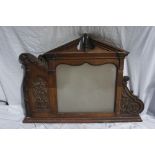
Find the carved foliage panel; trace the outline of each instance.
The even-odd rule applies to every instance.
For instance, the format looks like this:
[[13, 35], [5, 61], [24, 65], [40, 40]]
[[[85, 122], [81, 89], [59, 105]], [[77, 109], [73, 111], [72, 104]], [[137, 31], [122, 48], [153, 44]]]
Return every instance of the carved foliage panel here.
[[34, 99], [35, 109], [38, 110], [49, 110], [49, 106], [48, 93], [48, 85], [47, 81], [43, 78], [38, 76], [38, 77], [35, 78], [32, 83], [32, 94]]
[[138, 103], [140, 102], [137, 102], [126, 94], [127, 93], [123, 92], [122, 97], [121, 112], [121, 113], [132, 114], [139, 114], [140, 112], [141, 106], [142, 105]]
[[135, 114], [137, 115], [143, 111], [144, 107], [144, 106], [143, 102], [139, 99], [138, 98], [137, 96], [133, 95], [133, 92], [129, 90], [127, 86], [127, 82], [129, 79], [128, 77], [124, 77], [123, 86], [122, 96], [121, 103], [121, 113], [124, 114]]

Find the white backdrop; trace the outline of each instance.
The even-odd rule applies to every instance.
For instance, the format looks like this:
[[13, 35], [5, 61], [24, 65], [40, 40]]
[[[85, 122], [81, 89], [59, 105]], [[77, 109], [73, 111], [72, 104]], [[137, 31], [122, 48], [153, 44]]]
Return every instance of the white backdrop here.
[[155, 49], [155, 27], [95, 27], [91, 26], [85, 27], [71, 26], [73, 27], [0, 27], [0, 99], [9, 101], [9, 106], [7, 107], [2, 103], [0, 103], [0, 118], [4, 119], [13, 120], [21, 120], [23, 117], [23, 110], [22, 106], [23, 102], [23, 99], [21, 95], [21, 85], [23, 77], [23, 70], [19, 62], [18, 58], [21, 53], [28, 52], [33, 54], [38, 55], [63, 44], [68, 42], [81, 36], [85, 32], [89, 33], [92, 37], [101, 41], [106, 41], [118, 47], [124, 48], [126, 50], [130, 52], [126, 60], [124, 74], [130, 76], [130, 83], [129, 87], [133, 90], [135, 95], [138, 95], [141, 100], [145, 103], [145, 108], [143, 114], [148, 114], [155, 115]]

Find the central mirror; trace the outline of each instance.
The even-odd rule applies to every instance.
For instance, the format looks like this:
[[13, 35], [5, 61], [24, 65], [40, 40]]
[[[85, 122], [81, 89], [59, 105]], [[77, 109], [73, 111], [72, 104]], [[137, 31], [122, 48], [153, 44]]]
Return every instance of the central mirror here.
[[114, 112], [115, 98], [116, 73], [116, 66], [112, 64], [96, 65], [96, 66], [85, 63], [79, 66], [74, 66], [63, 64], [58, 65], [56, 69], [57, 93], [58, 112], [97, 112], [112, 113]]

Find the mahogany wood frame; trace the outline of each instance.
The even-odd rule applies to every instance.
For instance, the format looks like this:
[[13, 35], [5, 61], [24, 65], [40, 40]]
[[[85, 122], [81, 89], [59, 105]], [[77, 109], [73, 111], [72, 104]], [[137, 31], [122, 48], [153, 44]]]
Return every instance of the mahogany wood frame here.
[[[38, 58], [28, 53], [21, 54], [19, 58], [25, 68], [25, 75], [23, 83], [23, 89], [24, 97], [26, 112], [26, 116], [23, 122], [26, 123], [41, 123], [39, 122], [48, 123], [60, 123], [64, 122], [73, 123], [82, 123], [117, 122], [142, 121], [139, 115], [140, 112], [142, 112], [144, 105], [141, 100], [138, 99], [127, 87], [127, 81], [130, 79], [127, 77], [123, 77], [123, 73], [124, 59], [128, 54], [125, 50], [117, 48], [105, 43], [102, 43], [92, 39], [92, 41], [96, 48], [85, 51], [77, 50], [77, 46], [81, 38], [73, 41], [39, 56]], [[89, 63], [87, 64], [93, 65], [114, 64], [116, 67], [116, 74], [115, 97], [115, 107], [113, 113], [76, 113], [62, 113], [58, 112], [57, 99], [56, 73], [56, 67], [61, 64], [74, 65], [81, 65], [85, 63]]]

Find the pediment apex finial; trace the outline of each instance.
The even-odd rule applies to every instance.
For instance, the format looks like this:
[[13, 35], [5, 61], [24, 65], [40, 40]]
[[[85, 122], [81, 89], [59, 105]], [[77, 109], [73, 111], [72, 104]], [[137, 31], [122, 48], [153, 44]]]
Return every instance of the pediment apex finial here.
[[89, 36], [87, 33], [84, 33], [80, 39], [79, 43], [78, 44], [77, 49], [80, 51], [87, 51], [91, 49], [94, 49], [95, 45], [94, 47], [93, 41]]

